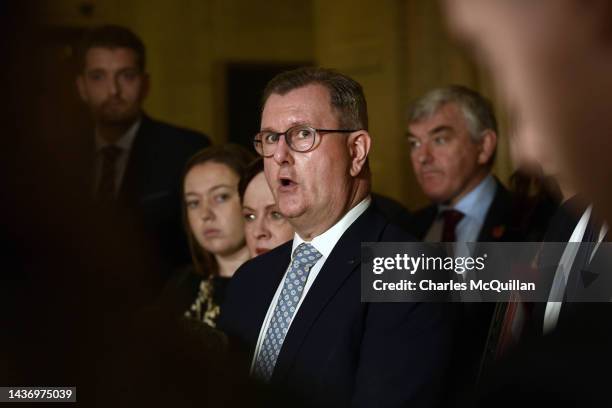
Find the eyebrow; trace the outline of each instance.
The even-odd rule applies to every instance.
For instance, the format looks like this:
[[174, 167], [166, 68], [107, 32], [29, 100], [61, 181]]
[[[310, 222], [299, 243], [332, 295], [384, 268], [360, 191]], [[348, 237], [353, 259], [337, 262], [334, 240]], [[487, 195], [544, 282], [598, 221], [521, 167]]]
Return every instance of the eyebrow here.
[[451, 131], [454, 129], [450, 126], [446, 125], [441, 125], [429, 131], [428, 134], [429, 136], [442, 132], [447, 131]]
[[[428, 130], [427, 136], [430, 137], [436, 134], [446, 131], [452, 131], [453, 129], [451, 126], [447, 125], [440, 125], [429, 131]], [[406, 137], [409, 138], [418, 138], [416, 139], [420, 138], [409, 131], [406, 131]]]
[[[216, 190], [223, 188], [232, 188], [232, 186], [225, 184], [220, 184], [222, 185], [217, 185], [210, 188], [207, 192], [213, 192]], [[194, 192], [190, 191], [186, 191], [185, 194], [186, 195], [197, 195], [199, 196], [201, 194]]]
[[[307, 126], [316, 127], [304, 121], [294, 121], [296, 122], [291, 122], [285, 131], [293, 127], [298, 126]], [[281, 133], [285, 133], [283, 132], [278, 132], [268, 127], [267, 127], [260, 129], [260, 132], [266, 132]]]
[[[126, 66], [128, 67], [123, 67], [113, 72], [120, 73], [131, 72], [140, 73], [141, 71], [138, 67]], [[90, 74], [103, 73], [110, 72], [104, 68], [102, 67], [93, 67], [86, 70], [84, 74]]]
[[[256, 210], [248, 206], [243, 206], [243, 210], [247, 210], [255, 212]], [[271, 204], [264, 207], [265, 210], [267, 210], [276, 206], [276, 203], [272, 204]]]

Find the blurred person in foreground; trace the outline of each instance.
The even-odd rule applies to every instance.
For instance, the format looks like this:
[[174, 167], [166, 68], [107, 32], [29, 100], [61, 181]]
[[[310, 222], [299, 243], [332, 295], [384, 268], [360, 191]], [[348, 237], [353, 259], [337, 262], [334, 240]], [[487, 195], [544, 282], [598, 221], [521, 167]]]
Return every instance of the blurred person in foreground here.
[[128, 210], [136, 225], [148, 237], [150, 246], [163, 264], [163, 278], [167, 278], [171, 270], [189, 261], [186, 241], [181, 230], [180, 193], [182, 171], [186, 162], [194, 153], [210, 144], [206, 135], [154, 120], [143, 111], [142, 105], [150, 90], [151, 81], [146, 69], [146, 53], [144, 42], [128, 28], [112, 25], [93, 28], [84, 38], [80, 49], [81, 69], [76, 81], [80, 97], [90, 110], [95, 130], [89, 135], [83, 135], [85, 143], [82, 158], [88, 192], [101, 207]]
[[53, 89], [51, 64], [43, 27], [34, 24], [33, 16], [40, 17], [40, 7], [26, 8], [34, 2], [5, 2], [0, 9], [0, 31], [5, 38], [15, 38], [0, 43], [0, 49], [6, 58], [0, 69], [0, 77], [6, 86], [0, 114], [3, 134], [12, 135], [3, 139], [0, 179], [3, 187], [2, 212], [8, 214], [0, 229], [2, 268], [0, 291], [2, 333], [0, 337], [0, 383], [9, 386], [75, 386], [78, 407], [191, 407], [216, 406], [231, 407], [260, 406], [257, 393], [244, 376], [239, 375], [222, 352], [223, 342], [213, 330], [185, 330], [163, 315], [143, 315], [142, 308], [151, 298], [148, 282], [159, 265], [150, 256], [145, 245], [136, 245], [139, 239], [128, 218], [108, 217], [106, 213], [92, 210], [90, 199], [76, 186], [75, 173], [66, 172], [68, 157], [52, 143], [74, 132], [70, 114], [57, 99], [61, 92], [40, 92]]
[[245, 238], [251, 257], [254, 257], [271, 250], [293, 238], [294, 231], [292, 226], [280, 212], [265, 177], [263, 159], [260, 157], [250, 164], [239, 185], [239, 192], [242, 202], [242, 208], [245, 225]]
[[247, 355], [252, 375], [275, 389], [290, 390], [300, 400], [311, 406], [356, 406], [363, 407], [436, 406], [441, 401], [449, 362], [452, 330], [448, 305], [439, 303], [361, 303], [361, 242], [414, 241], [413, 237], [391, 224], [371, 204], [368, 156], [372, 140], [368, 130], [367, 106], [361, 85], [346, 75], [322, 68], [305, 68], [282, 73], [270, 81], [264, 91], [260, 132], [253, 138], [256, 149], [264, 159], [264, 173], [280, 210], [295, 230], [293, 240], [251, 260], [241, 267], [233, 278], [222, 311], [219, 327], [226, 332], [234, 346]]
[[[551, 243], [565, 243], [569, 241], [575, 228], [587, 206], [581, 200], [569, 183], [569, 178], [564, 171], [557, 146], [544, 135], [535, 135], [532, 128], [518, 117], [514, 116], [511, 122], [510, 143], [512, 158], [517, 170], [510, 179], [521, 191], [519, 202], [525, 210], [518, 214], [524, 218], [520, 221], [539, 226], [524, 241]], [[498, 304], [488, 340], [487, 353], [483, 366], [487, 369], [519, 344], [542, 336], [546, 302], [524, 302], [519, 298], [515, 302]], [[550, 290], [556, 270], [563, 253], [563, 246], [542, 244], [532, 261], [533, 273], [538, 274], [532, 278]], [[530, 187], [536, 191], [533, 197], [528, 196]], [[533, 198], [532, 205], [526, 201]]]
[[509, 139], [510, 145], [510, 154], [514, 170], [509, 179], [509, 187], [514, 196], [512, 225], [515, 229], [525, 231], [524, 242], [539, 242], [544, 240], [552, 219], [560, 204], [572, 196], [568, 183], [552, 160], [553, 153], [542, 137], [538, 137], [523, 131], [521, 121], [510, 113]]
[[[445, 1], [445, 5], [451, 29], [461, 39], [472, 46], [481, 60], [490, 70], [505, 101], [532, 127], [534, 135], [543, 135], [559, 147], [563, 166], [576, 188], [592, 206], [581, 227], [583, 237], [589, 229], [599, 242], [606, 239], [596, 232], [602, 228], [589, 228], [590, 219], [595, 226], [601, 226], [612, 217], [612, 195], [609, 187], [612, 181], [612, 117], [609, 113], [612, 106], [612, 78], [609, 73], [612, 66], [612, 3], [605, 0], [544, 0], [536, 2], [469, 0], [461, 2]], [[583, 304], [564, 328], [559, 327], [537, 344], [514, 355], [512, 360], [491, 383], [483, 397], [482, 406], [500, 401], [508, 407], [529, 400], [559, 406], [606, 406], [612, 403], [607, 377], [600, 375], [612, 365], [612, 354], [609, 347], [612, 335], [608, 322], [611, 312], [607, 304]], [[605, 281], [610, 273], [590, 275], [590, 280]], [[600, 267], [608, 273], [611, 263], [604, 259]], [[591, 262], [595, 262], [601, 253], [599, 248]], [[582, 278], [586, 274], [573, 274]]]

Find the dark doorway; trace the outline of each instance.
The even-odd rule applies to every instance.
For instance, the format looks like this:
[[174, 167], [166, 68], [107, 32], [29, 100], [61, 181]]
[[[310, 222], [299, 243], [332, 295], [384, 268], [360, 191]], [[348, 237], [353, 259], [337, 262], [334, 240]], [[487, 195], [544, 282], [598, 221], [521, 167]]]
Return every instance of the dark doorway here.
[[229, 142], [240, 144], [252, 149], [252, 138], [259, 129], [260, 121], [260, 103], [263, 90], [270, 79], [279, 73], [288, 70], [311, 64], [306, 62], [289, 64], [269, 63], [234, 63], [228, 64], [226, 69], [227, 97], [227, 133]]

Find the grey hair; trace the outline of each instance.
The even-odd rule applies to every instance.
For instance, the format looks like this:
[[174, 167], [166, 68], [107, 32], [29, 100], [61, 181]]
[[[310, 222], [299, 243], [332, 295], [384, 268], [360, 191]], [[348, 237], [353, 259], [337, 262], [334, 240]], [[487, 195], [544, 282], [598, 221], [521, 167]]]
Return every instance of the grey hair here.
[[498, 125], [490, 101], [475, 91], [464, 86], [456, 85], [433, 89], [417, 100], [409, 107], [408, 114], [408, 123], [414, 123], [433, 116], [443, 105], [450, 103], [455, 103], [460, 108], [467, 123], [469, 132], [471, 137], [474, 142], [478, 142], [482, 140], [483, 132], [487, 130], [491, 130], [498, 134]]
[[345, 129], [368, 130], [368, 121], [367, 104], [362, 86], [356, 81], [346, 75], [330, 69], [313, 67], [304, 67], [278, 74], [265, 87], [262, 100], [262, 109], [270, 95], [275, 94], [284, 95], [293, 90], [312, 84], [319, 84], [326, 88], [329, 92], [332, 107], [336, 110], [340, 127]]

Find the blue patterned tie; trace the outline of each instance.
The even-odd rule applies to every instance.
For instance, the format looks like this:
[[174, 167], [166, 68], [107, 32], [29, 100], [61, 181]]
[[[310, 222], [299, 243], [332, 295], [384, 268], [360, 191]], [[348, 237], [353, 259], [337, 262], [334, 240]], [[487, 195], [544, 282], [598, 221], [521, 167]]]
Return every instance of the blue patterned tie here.
[[270, 380], [282, 345], [302, 294], [311, 268], [322, 256], [310, 243], [301, 243], [294, 251], [291, 265], [286, 275], [281, 293], [276, 306], [260, 350], [255, 363], [253, 375], [266, 382]]

